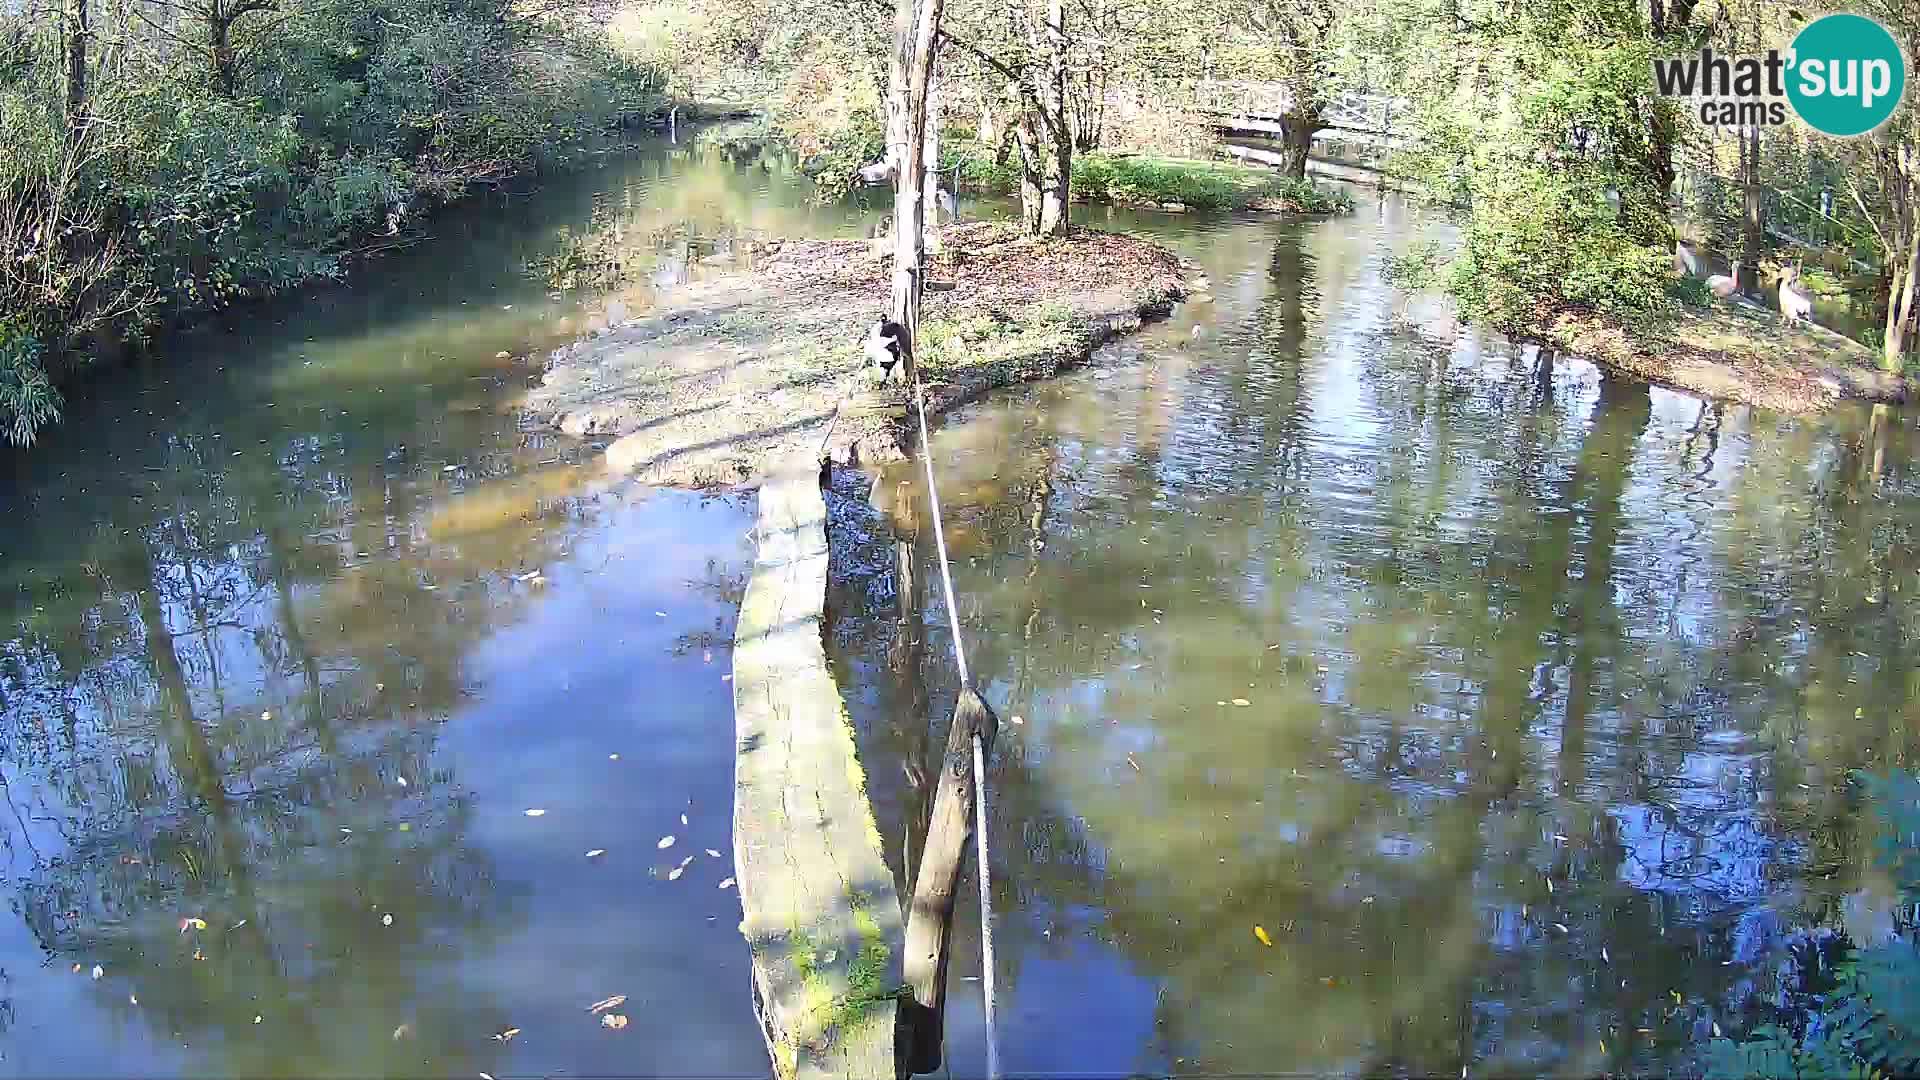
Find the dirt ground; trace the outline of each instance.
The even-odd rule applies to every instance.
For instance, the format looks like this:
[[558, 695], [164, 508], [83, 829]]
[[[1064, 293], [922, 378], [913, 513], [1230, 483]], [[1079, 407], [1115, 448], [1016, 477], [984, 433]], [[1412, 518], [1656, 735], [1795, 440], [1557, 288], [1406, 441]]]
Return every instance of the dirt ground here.
[[[806, 453], [844, 463], [895, 460], [910, 446], [915, 428], [898, 389], [876, 389], [862, 368], [861, 340], [888, 305], [890, 259], [865, 240], [769, 242], [755, 251], [750, 269], [679, 288], [663, 298], [654, 313], [619, 324], [552, 354], [542, 384], [530, 392], [524, 405], [568, 434], [613, 437], [604, 454], [609, 470], [649, 483], [699, 487], [753, 484], [776, 464]], [[920, 353], [930, 415], [947, 411], [996, 387], [1047, 377], [1086, 359], [1101, 342], [1167, 313], [1198, 272], [1158, 245], [1116, 234], [1082, 231], [1065, 240], [1031, 241], [1006, 224], [972, 223], [946, 228], [928, 274]]]
[[1783, 412], [1806, 413], [1828, 408], [1842, 398], [1894, 403], [1908, 400], [1913, 388], [1906, 377], [1877, 369], [1875, 352], [1819, 325], [1787, 329], [1779, 315], [1751, 303], [1720, 301], [1705, 309], [1684, 309], [1675, 325], [1658, 339], [1638, 339], [1597, 320], [1562, 313], [1541, 336], [1551, 345], [1650, 381], [1715, 398], [1747, 403]]

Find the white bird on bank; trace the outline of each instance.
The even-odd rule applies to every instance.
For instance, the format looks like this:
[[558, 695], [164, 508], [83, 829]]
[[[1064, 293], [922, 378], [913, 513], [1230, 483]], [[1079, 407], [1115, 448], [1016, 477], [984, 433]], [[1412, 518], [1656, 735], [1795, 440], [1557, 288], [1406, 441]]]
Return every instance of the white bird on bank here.
[[1723, 275], [1716, 274], [1706, 278], [1706, 285], [1712, 294], [1721, 299], [1728, 299], [1737, 289], [1741, 263], [1737, 261], [1732, 264], [1729, 274]]

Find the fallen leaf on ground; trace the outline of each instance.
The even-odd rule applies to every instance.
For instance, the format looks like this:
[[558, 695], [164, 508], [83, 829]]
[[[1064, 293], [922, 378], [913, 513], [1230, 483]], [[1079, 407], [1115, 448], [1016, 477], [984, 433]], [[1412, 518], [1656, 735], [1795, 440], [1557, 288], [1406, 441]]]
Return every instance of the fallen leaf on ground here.
[[672, 847], [676, 841], [676, 836], [669, 834], [661, 838], [657, 843], [657, 848], [663, 850]]
[[514, 1028], [508, 1028], [492, 1036], [493, 1039], [504, 1043], [509, 1041], [522, 1031], [516, 1027]]
[[1273, 943], [1269, 934], [1263, 926], [1255, 925], [1253, 928], [1253, 934], [1264, 946], [1271, 947]]
[[545, 815], [547, 810], [540, 808], [530, 808], [524, 811], [525, 816], [537, 818]]
[[627, 995], [619, 994], [597, 1001], [588, 1007], [588, 1012], [597, 1014], [616, 1007], [624, 1003], [627, 999]]
[[609, 1013], [602, 1016], [601, 1021], [602, 1026], [615, 1030], [623, 1029], [628, 1023], [627, 1016]]

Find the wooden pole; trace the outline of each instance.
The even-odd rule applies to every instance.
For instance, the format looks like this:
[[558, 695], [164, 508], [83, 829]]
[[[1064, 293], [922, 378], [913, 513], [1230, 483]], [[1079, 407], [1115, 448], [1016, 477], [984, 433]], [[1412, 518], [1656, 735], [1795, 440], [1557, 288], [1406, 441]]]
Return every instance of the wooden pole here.
[[917, 334], [921, 301], [925, 206], [930, 193], [924, 192], [928, 93], [944, 0], [895, 0], [895, 36], [887, 101], [889, 150], [895, 181], [894, 254], [891, 289], [891, 319], [908, 330], [909, 340], [901, 365], [906, 383], [911, 385], [916, 375]]
[[902, 969], [911, 997], [900, 1004], [897, 1046], [902, 1075], [932, 1073], [940, 1068], [951, 926], [957, 886], [973, 832], [976, 806], [972, 746], [976, 733], [983, 740], [983, 758], [990, 755], [999, 722], [996, 715], [971, 687], [963, 687], [957, 702], [933, 804], [932, 816], [915, 881], [906, 927]]

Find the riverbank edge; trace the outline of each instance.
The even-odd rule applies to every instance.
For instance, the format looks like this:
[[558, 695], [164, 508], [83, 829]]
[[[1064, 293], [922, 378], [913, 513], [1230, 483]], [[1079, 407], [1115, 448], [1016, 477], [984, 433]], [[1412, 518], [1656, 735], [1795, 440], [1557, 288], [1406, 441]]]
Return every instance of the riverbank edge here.
[[[585, 167], [585, 158], [556, 168], [542, 169], [531, 162], [502, 175], [460, 181], [448, 186], [423, 181], [408, 194], [421, 209], [414, 217], [415, 227], [390, 237], [376, 232], [350, 237], [350, 245], [335, 253], [342, 270], [335, 276], [309, 276], [277, 288], [250, 291], [220, 306], [183, 304], [177, 296], [167, 296], [158, 319], [141, 327], [115, 326], [102, 329], [79, 342], [65, 355], [88, 354], [87, 361], [62, 363], [54, 385], [64, 402], [74, 390], [123, 366], [130, 358], [152, 356], [158, 340], [194, 331], [222, 317], [349, 283], [355, 268], [431, 238], [418, 230], [448, 211], [465, 205], [483, 190], [494, 190], [498, 185]], [[575, 149], [588, 152], [617, 153], [625, 147], [610, 140], [635, 131], [664, 132], [681, 123], [693, 125], [751, 118], [760, 114], [758, 107], [665, 98], [648, 106], [619, 112], [617, 123], [603, 133], [604, 148], [594, 152], [584, 140]], [[17, 454], [30, 453], [32, 443], [9, 443]]]
[[1849, 400], [1880, 404], [1902, 404], [1915, 399], [1917, 390], [1911, 377], [1879, 368], [1871, 349], [1815, 324], [1799, 330], [1786, 329], [1778, 315], [1745, 300], [1682, 310], [1671, 325], [1654, 332], [1639, 331], [1589, 312], [1562, 310], [1507, 333], [1511, 339], [1582, 357], [1631, 377], [1716, 400], [1754, 406], [1789, 414], [1812, 414]]
[[[775, 240], [758, 245], [755, 265], [658, 296], [653, 312], [552, 352], [541, 380], [521, 404], [537, 419], [572, 436], [606, 437], [605, 468], [649, 484], [701, 488], [750, 487], [801, 450], [843, 466], [902, 460], [918, 436], [906, 387], [875, 384], [860, 343], [888, 302], [890, 256], [877, 246], [862, 240]], [[1169, 313], [1199, 275], [1195, 266], [1155, 242], [1083, 228], [1064, 238], [1028, 238], [1007, 222], [972, 222], [943, 228], [930, 262], [918, 355], [929, 417], [944, 414], [1001, 387], [1045, 379], [1086, 361], [1104, 342]]]

